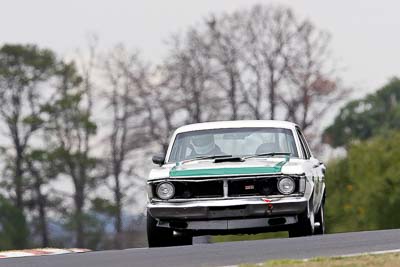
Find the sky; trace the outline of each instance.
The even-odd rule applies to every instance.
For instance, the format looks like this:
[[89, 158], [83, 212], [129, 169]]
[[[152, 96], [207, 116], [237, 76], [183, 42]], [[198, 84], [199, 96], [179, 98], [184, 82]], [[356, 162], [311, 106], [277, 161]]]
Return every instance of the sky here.
[[99, 36], [101, 46], [107, 48], [119, 43], [123, 43], [130, 48], [140, 49], [148, 60], [159, 62], [166, 53], [165, 40], [173, 33], [182, 31], [200, 22], [210, 13], [218, 14], [246, 8], [258, 3], [269, 4], [280, 4], [292, 7], [297, 15], [309, 19], [321, 29], [331, 32], [332, 38], [331, 48], [334, 58], [341, 68], [340, 74], [346, 86], [353, 87], [358, 97], [381, 87], [389, 78], [400, 74], [400, 33], [400, 19], [399, 15], [400, 0], [338, 0], [332, 1], [308, 0], [142, 0], [0, 0], [1, 13], [0, 20], [0, 43], [34, 43], [54, 50], [61, 55], [72, 54], [78, 47], [84, 47], [89, 33], [95, 33]]

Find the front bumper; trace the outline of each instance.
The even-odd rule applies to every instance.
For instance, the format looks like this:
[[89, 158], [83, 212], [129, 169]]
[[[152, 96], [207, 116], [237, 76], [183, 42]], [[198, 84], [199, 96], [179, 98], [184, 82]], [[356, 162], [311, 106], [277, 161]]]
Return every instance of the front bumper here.
[[181, 202], [153, 202], [148, 204], [148, 210], [153, 217], [161, 221], [198, 221], [226, 219], [261, 218], [287, 216], [295, 216], [305, 211], [308, 205], [308, 200], [304, 197], [288, 197], [270, 198], [255, 197], [211, 200], [196, 200]]

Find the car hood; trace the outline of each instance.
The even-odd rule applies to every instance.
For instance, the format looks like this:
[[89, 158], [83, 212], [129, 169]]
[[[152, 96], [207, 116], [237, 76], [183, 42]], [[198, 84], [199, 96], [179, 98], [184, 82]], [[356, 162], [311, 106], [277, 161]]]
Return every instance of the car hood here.
[[222, 176], [258, 175], [267, 174], [304, 174], [304, 161], [297, 159], [274, 158], [268, 159], [256, 159], [252, 158], [242, 162], [226, 162], [214, 163], [214, 160], [204, 160], [188, 162], [181, 164], [167, 164], [161, 167], [153, 169], [150, 173], [149, 180], [165, 178], [180, 178], [184, 177], [186, 178]]

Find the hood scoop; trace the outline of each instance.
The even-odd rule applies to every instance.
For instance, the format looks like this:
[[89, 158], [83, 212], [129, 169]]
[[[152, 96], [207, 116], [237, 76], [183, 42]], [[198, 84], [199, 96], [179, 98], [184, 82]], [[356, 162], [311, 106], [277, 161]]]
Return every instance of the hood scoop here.
[[240, 157], [226, 157], [222, 158], [216, 158], [214, 161], [214, 163], [231, 162], [243, 162], [244, 160]]

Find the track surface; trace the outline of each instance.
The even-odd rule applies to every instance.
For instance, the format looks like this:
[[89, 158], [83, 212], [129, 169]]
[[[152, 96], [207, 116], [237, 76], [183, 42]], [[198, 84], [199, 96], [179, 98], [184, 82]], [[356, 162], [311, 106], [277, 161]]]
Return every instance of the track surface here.
[[117, 267], [166, 266], [170, 267], [193, 266], [221, 266], [245, 263], [256, 263], [271, 259], [294, 258], [307, 258], [321, 256], [336, 256], [349, 254], [388, 250], [400, 249], [400, 230], [384, 230], [378, 231], [337, 234], [287, 239], [276, 239], [253, 241], [232, 242], [213, 244], [201, 244], [183, 247], [130, 249], [117, 251], [106, 251], [77, 254], [46, 256], [9, 259], [0, 259], [0, 266], [15, 267], [51, 267]]

